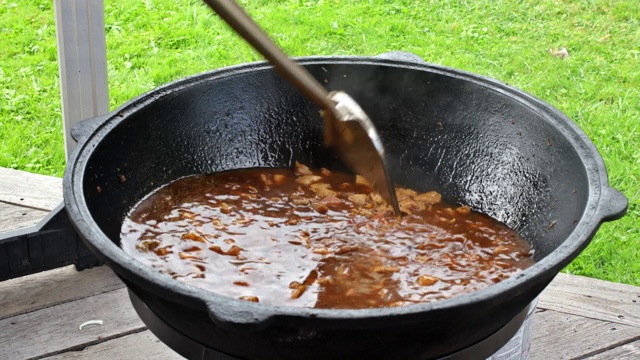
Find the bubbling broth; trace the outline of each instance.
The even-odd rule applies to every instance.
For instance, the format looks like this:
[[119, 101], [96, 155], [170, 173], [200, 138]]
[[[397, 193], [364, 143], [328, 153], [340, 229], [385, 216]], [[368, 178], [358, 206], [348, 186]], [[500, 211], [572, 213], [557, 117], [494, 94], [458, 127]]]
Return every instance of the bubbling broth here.
[[409, 189], [397, 188], [396, 192], [403, 215], [399, 218], [362, 177], [321, 169], [316, 171], [298, 163], [295, 169], [249, 169], [181, 178], [159, 189], [140, 202], [128, 215], [122, 226], [121, 243], [125, 252], [179, 281], [231, 297], [273, 305], [324, 308], [370, 308], [400, 306], [443, 299], [478, 290], [505, 279], [533, 264], [531, 247], [517, 233], [498, 222], [465, 206], [455, 206], [444, 203], [437, 192], [418, 193]]

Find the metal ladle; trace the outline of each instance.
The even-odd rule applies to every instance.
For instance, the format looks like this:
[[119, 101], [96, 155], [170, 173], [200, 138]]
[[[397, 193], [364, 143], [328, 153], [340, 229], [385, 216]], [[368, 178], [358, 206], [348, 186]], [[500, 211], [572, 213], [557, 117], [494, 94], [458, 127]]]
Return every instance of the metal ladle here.
[[384, 148], [377, 132], [371, 120], [355, 101], [347, 93], [340, 91], [328, 92], [310, 73], [287, 56], [234, 0], [203, 0], [235, 31], [266, 58], [282, 76], [320, 107], [324, 120], [324, 144], [334, 147], [343, 161], [356, 173], [368, 180], [376, 191], [392, 206], [396, 214], [401, 215], [393, 186], [387, 169]]

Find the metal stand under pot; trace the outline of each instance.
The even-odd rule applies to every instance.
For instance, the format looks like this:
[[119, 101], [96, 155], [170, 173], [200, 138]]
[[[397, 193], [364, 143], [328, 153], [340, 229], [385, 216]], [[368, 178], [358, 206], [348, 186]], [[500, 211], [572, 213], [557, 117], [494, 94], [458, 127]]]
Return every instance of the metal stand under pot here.
[[[201, 344], [185, 335], [168, 324], [146, 306], [144, 302], [129, 289], [128, 293], [133, 306], [137, 313], [144, 323], [162, 342], [181, 355], [188, 359], [195, 360], [235, 360], [242, 359], [208, 347]], [[531, 331], [531, 316], [535, 307], [535, 300], [499, 330], [482, 340], [468, 347], [438, 359], [439, 360], [464, 360], [491, 359], [509, 343], [514, 340], [518, 340], [522, 344], [509, 347], [510, 351], [517, 347], [529, 349], [529, 339], [516, 339], [521, 331]], [[520, 360], [526, 358], [519, 355], [513, 354], [508, 360]]]
[[91, 253], [78, 236], [69, 219], [63, 203], [62, 202], [36, 225], [7, 232], [0, 232], [0, 281], [11, 279], [74, 264], [78, 271], [101, 265], [100, 261]]

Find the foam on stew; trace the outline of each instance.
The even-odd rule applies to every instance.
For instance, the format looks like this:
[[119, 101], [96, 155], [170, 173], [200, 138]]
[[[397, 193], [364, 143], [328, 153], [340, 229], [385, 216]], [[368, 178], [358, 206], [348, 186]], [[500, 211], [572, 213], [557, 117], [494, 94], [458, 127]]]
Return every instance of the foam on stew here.
[[444, 203], [437, 192], [420, 193], [399, 187], [396, 191], [403, 216], [397, 217], [386, 203], [362, 178], [325, 169], [313, 170], [299, 164], [294, 169], [248, 169], [182, 178], [155, 191], [133, 208], [123, 223], [120, 241], [125, 252], [179, 281], [231, 297], [274, 305], [325, 308], [366, 308], [399, 306], [448, 298], [481, 289], [503, 280], [533, 264], [531, 246], [514, 231], [502, 224], [465, 206], [455, 206]]

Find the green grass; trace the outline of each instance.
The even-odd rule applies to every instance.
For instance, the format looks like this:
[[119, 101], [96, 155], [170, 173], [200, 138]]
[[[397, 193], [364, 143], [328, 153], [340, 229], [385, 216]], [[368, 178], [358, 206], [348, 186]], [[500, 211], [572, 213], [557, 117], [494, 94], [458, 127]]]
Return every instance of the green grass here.
[[[609, 170], [611, 184], [625, 193], [630, 201], [629, 214], [621, 220], [603, 226], [589, 247], [564, 271], [608, 280], [640, 285], [640, 143], [640, 2], [633, 0], [454, 0], [449, 1], [357, 0], [247, 0], [242, 3], [290, 55], [297, 56], [320, 55], [373, 55], [391, 50], [411, 51], [431, 62], [496, 78], [522, 89], [554, 105], [579, 124], [600, 150]], [[112, 109], [135, 96], [169, 81], [211, 69], [260, 59], [259, 55], [239, 40], [198, 0], [169, 0], [121, 1], [110, 0], [105, 3], [110, 103]], [[0, 0], [0, 166], [59, 176], [64, 172], [64, 161], [58, 76], [56, 58], [54, 14], [50, 0]], [[550, 54], [550, 49], [568, 48], [569, 58], [561, 59]]]

